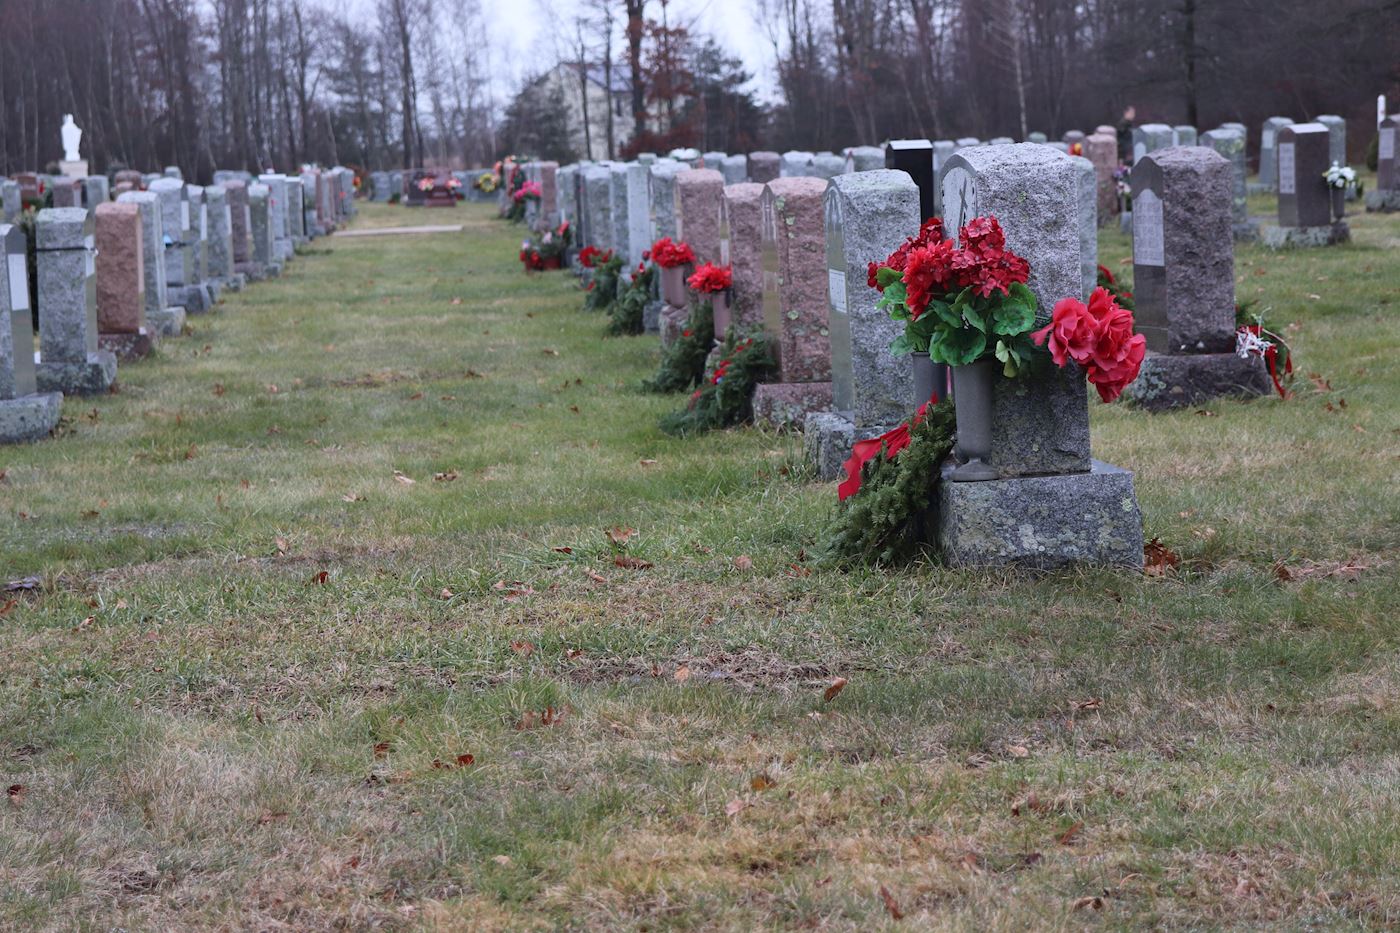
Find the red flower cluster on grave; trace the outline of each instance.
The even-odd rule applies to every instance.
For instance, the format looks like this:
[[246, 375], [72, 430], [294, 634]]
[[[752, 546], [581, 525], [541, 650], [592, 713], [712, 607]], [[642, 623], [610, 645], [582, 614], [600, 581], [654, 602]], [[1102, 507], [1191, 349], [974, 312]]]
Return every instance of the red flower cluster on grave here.
[[545, 268], [543, 258], [538, 250], [531, 248], [522, 248], [519, 256], [520, 260], [525, 267], [527, 271], [541, 271]]
[[594, 246], [590, 245], [583, 248], [578, 255], [578, 261], [583, 268], [593, 268], [598, 265], [608, 262], [614, 254], [611, 250], [603, 251]]
[[[709, 380], [712, 385], [718, 385], [722, 380], [732, 365], [734, 357], [738, 355], [751, 347], [753, 343], [753, 338], [746, 338], [735, 345], [730, 356], [723, 359], [716, 367]], [[694, 397], [698, 397], [701, 393], [697, 391]]]
[[430, 177], [424, 177], [418, 181], [417, 186], [420, 191], [426, 193], [433, 191], [436, 186], [436, 182], [434, 178]]
[[995, 292], [1007, 294], [1012, 283], [1026, 283], [1029, 273], [1029, 263], [1005, 247], [1005, 234], [994, 217], [978, 217], [959, 230], [960, 246], [946, 239], [941, 218], [932, 218], [924, 224], [918, 236], [906, 241], [882, 263], [870, 263], [868, 270], [868, 285], [879, 290], [878, 273], [882, 267], [901, 272], [907, 295], [905, 302], [912, 320], [917, 320], [927, 309], [931, 300], [970, 287], [977, 296], [988, 297]]
[[848, 477], [838, 487], [838, 499], [843, 501], [858, 492], [862, 484], [864, 465], [884, 452], [887, 459], [892, 459], [910, 444], [912, 439], [912, 428], [920, 424], [925, 416], [929, 405], [937, 404], [938, 398], [936, 393], [930, 400], [921, 405], [912, 419], [901, 424], [892, 430], [878, 437], [855, 442], [851, 457], [842, 465]]
[[1119, 306], [1105, 287], [1093, 290], [1088, 306], [1074, 298], [1065, 298], [1056, 304], [1050, 324], [1031, 335], [1036, 345], [1047, 345], [1053, 359], [1060, 367], [1072, 360], [1085, 369], [1089, 381], [1094, 384], [1104, 402], [1114, 401], [1137, 376], [1145, 355], [1145, 337], [1134, 333], [1134, 320], [1131, 312]]
[[526, 198], [538, 200], [542, 197], [542, 190], [538, 182], [531, 181], [526, 181], [514, 193], [513, 198], [516, 203], [523, 202]]
[[702, 293], [713, 293], [723, 291], [732, 286], [732, 268], [728, 266], [722, 267], [706, 262], [698, 268], [694, 274], [687, 279], [687, 284], [692, 290]]
[[650, 255], [655, 264], [663, 268], [673, 268], [693, 263], [697, 260], [694, 253], [687, 243], [674, 243], [670, 237], [663, 237], [655, 242], [650, 251]]

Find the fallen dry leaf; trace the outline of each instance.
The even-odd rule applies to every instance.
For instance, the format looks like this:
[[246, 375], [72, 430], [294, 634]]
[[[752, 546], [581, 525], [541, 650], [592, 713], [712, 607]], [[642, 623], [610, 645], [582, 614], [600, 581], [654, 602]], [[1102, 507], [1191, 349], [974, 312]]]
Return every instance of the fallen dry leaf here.
[[435, 473], [433, 477], [434, 481], [439, 482], [452, 482], [459, 478], [460, 473], [456, 470], [449, 470]]
[[725, 811], [727, 816], [733, 817], [749, 807], [750, 803], [738, 798], [734, 798], [726, 804]]
[[753, 565], [752, 559], [746, 555], [741, 555], [734, 558], [733, 564], [736, 569], [743, 571], [747, 571], [752, 569]]
[[322, 570], [312, 576], [307, 585], [325, 585], [328, 583], [329, 575], [327, 571]]
[[551, 550], [557, 553], [568, 555], [573, 553], [573, 549], [568, 546], [559, 546], [551, 548]]
[[1070, 845], [1081, 831], [1084, 825], [1082, 821], [1074, 823], [1069, 827], [1057, 836], [1057, 843], [1061, 845]]
[[1160, 542], [1159, 538], [1155, 537], [1144, 546], [1144, 575], [1149, 576], [1163, 576], [1180, 565], [1180, 557]]
[[8, 786], [7, 793], [7, 797], [11, 806], [18, 808], [21, 804], [28, 790], [25, 785], [16, 783]]
[[393, 470], [393, 477], [395, 481], [403, 485], [410, 486], [416, 484], [416, 481], [406, 475], [398, 470]]
[[751, 778], [750, 784], [751, 789], [756, 792], [761, 792], [776, 786], [776, 782], [766, 773], [760, 773]]
[[899, 920], [903, 918], [904, 914], [900, 907], [885, 885], [881, 884], [878, 892], [886, 910], [893, 920]]
[[612, 544], [623, 548], [636, 533], [635, 529], [624, 527], [614, 527], [605, 531], [605, 535]]
[[1076, 899], [1072, 905], [1072, 909], [1077, 911], [1088, 909], [1097, 911], [1102, 909], [1104, 906], [1103, 898], [1098, 896], [1087, 896]]
[[656, 465], [658, 461], [654, 459], [641, 459], [639, 462], [641, 466], [648, 467]]
[[1022, 745], [1011, 745], [1007, 747], [1007, 752], [1011, 757], [1019, 759], [1028, 757], [1030, 753], [1028, 749]]
[[592, 581], [599, 583], [608, 583], [607, 579], [593, 570], [587, 570], [586, 568], [585, 573]]
[[392, 748], [391, 743], [387, 741], [379, 741], [373, 747], [373, 754], [375, 759], [383, 759], [391, 752]]
[[1092, 698], [1074, 702], [1075, 711], [1082, 711], [1099, 710], [1102, 706], [1102, 702], [1101, 698]]
[[824, 702], [829, 702], [835, 699], [844, 689], [849, 681], [843, 677], [837, 677], [825, 690], [823, 696]]
[[508, 599], [515, 598], [522, 596], [533, 595], [535, 590], [522, 581], [497, 581], [493, 586], [493, 590], [500, 592]]
[[688, 666], [682, 665], [676, 669], [673, 675], [674, 680], [682, 683], [691, 678], [691, 672]]
[[342, 500], [349, 503], [365, 501], [365, 497], [357, 493], [348, 493], [341, 496]]
[[534, 653], [536, 649], [533, 643], [522, 640], [511, 641], [510, 647], [514, 652], [523, 656], [527, 657]]
[[614, 562], [617, 566], [627, 569], [640, 570], [649, 569], [653, 567], [653, 563], [631, 555], [623, 554], [615, 555]]

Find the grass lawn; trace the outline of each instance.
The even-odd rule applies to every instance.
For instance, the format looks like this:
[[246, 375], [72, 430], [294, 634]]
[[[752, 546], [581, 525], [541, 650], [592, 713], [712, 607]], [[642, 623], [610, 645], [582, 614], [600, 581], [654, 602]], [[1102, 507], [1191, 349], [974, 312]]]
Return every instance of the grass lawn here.
[[[1104, 571], [1036, 575], [947, 571], [933, 564], [851, 574], [811, 568], [806, 555], [835, 507], [834, 485], [811, 482], [796, 437], [746, 428], [682, 441], [659, 434], [657, 418], [683, 401], [637, 391], [659, 357], [656, 338], [607, 338], [566, 274], [523, 275], [516, 259], [520, 233], [482, 206], [427, 213], [369, 204], [357, 225], [465, 222], [462, 235], [319, 240], [277, 280], [249, 287], [146, 362], [121, 368], [119, 394], [67, 401], [59, 438], [0, 450], [0, 582], [35, 577], [31, 588], [0, 594], [0, 782], [0, 927], [56, 929], [722, 929], [930, 927], [1394, 927], [1400, 914], [1400, 217], [1354, 216], [1351, 246], [1285, 254], [1238, 249], [1239, 296], [1257, 299], [1293, 343], [1301, 369], [1293, 400], [1228, 401], [1164, 416], [1094, 404], [1094, 455], [1134, 470], [1147, 528], [1182, 560], [1163, 578]], [[1127, 241], [1115, 229], [1102, 235], [1102, 260], [1129, 272]]]

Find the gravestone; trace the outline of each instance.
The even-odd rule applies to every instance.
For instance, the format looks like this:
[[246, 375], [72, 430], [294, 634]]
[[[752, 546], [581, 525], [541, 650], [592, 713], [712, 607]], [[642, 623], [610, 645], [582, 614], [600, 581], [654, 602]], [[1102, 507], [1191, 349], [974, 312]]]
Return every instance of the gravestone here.
[[248, 271], [240, 267], [251, 263], [251, 222], [248, 198], [248, 185], [244, 182], [235, 180], [224, 183], [224, 188], [230, 212], [230, 250], [235, 270], [241, 274]]
[[156, 193], [147, 191], [131, 191], [118, 195], [117, 202], [137, 206], [141, 216], [143, 275], [146, 323], [148, 328], [166, 337], [179, 335], [183, 330], [187, 315], [183, 307], [169, 305], [165, 265], [165, 239], [160, 199]]
[[[1107, 564], [1141, 568], [1143, 556], [1142, 523], [1129, 472], [1090, 459], [1086, 381], [1083, 372], [1072, 365], [1063, 370], [1044, 357], [1032, 371], [1012, 379], [998, 376], [992, 384], [991, 451], [984, 460], [1000, 478], [977, 482], [954, 481], [955, 459], [944, 464], [930, 526], [945, 561], [954, 566], [1017, 565], [1052, 567], [1073, 564]], [[942, 184], [947, 228], [955, 231], [975, 216], [996, 216], [1005, 233], [1007, 246], [1030, 264], [1029, 288], [1036, 294], [1040, 308], [1047, 312], [1063, 297], [1079, 295], [1082, 285], [1079, 195], [1080, 171], [1071, 158], [1049, 146], [1023, 144], [960, 151], [949, 161]]]
[[284, 263], [293, 256], [294, 249], [290, 234], [289, 211], [288, 178], [284, 175], [276, 173], [259, 175], [259, 181], [269, 189], [269, 207], [274, 243], [274, 255], [277, 262]]
[[1400, 211], [1400, 168], [1396, 161], [1397, 137], [1400, 133], [1400, 117], [1388, 116], [1380, 122], [1377, 129], [1378, 156], [1377, 182], [1374, 190], [1366, 193], [1365, 204], [1368, 212], [1387, 212]]
[[[1347, 127], [1345, 119], [1336, 115], [1322, 115], [1317, 117], [1315, 121], [1327, 127], [1329, 131], [1329, 164], [1348, 166], [1347, 147]], [[1345, 191], [1344, 198], [1348, 201], [1355, 200], [1357, 195], [1357, 189], [1349, 186]]]
[[542, 224], [538, 229], [543, 232], [555, 229], [559, 225], [558, 180], [559, 163], [555, 161], [544, 161], [537, 164], [537, 169], [541, 193], [540, 211]]
[[910, 415], [920, 401], [915, 398], [910, 356], [893, 356], [888, 347], [903, 331], [903, 325], [876, 306], [881, 294], [867, 284], [868, 263], [882, 261], [908, 238], [917, 234], [921, 221], [920, 192], [905, 172], [881, 169], [842, 176], [832, 181], [825, 194], [825, 248], [828, 286], [833, 410], [809, 414], [804, 425], [804, 450], [823, 481], [838, 477], [855, 441], [884, 434]]
[[782, 154], [779, 177], [814, 177], [815, 165], [815, 154], [808, 151], [791, 150]]
[[700, 167], [711, 169], [722, 172], [722, 166], [724, 161], [727, 157], [727, 153], [716, 151], [704, 152], [701, 159]]
[[816, 154], [810, 171], [813, 176], [829, 180], [843, 174], [847, 171], [847, 159], [830, 152]]
[[732, 270], [731, 318], [737, 330], [742, 331], [761, 327], [763, 322], [763, 194], [765, 186], [757, 183], [741, 183], [725, 186], [724, 197], [729, 227], [729, 253]]
[[1114, 172], [1117, 167], [1117, 140], [1111, 136], [1096, 132], [1086, 137], [1084, 144], [1085, 156], [1094, 167], [1097, 202], [1097, 215], [1099, 226], [1105, 225], [1119, 212], [1119, 197]]
[[390, 180], [389, 173], [382, 171], [377, 171], [370, 174], [371, 188], [371, 200], [377, 202], [388, 202], [391, 194]]
[[1137, 331], [1146, 337], [1148, 353], [1137, 380], [1125, 391], [1124, 398], [1151, 411], [1197, 405], [1221, 396], [1251, 396], [1269, 393], [1271, 382], [1259, 356], [1237, 356], [1233, 248], [1233, 170], [1230, 161], [1209, 147], [1175, 147], [1148, 154], [1135, 166], [1132, 178], [1134, 205], [1134, 296]]
[[696, 169], [679, 173], [675, 178], [676, 201], [676, 237], [690, 246], [696, 256], [697, 264], [708, 262], [722, 263], [721, 238], [724, 180], [719, 172], [707, 169]]
[[748, 179], [748, 159], [746, 155], [738, 154], [725, 156], [719, 168], [727, 184], [745, 183]]
[[594, 165], [584, 171], [584, 185], [585, 203], [583, 207], [586, 217], [587, 245], [591, 245], [602, 251], [613, 249], [611, 210], [611, 171], [607, 165]]
[[926, 139], [901, 139], [888, 141], [885, 148], [885, 168], [907, 173], [919, 190], [921, 221], [938, 215], [936, 188], [936, 174], [934, 164], [934, 145]]
[[240, 291], [244, 283], [240, 274], [235, 273], [232, 251], [232, 212], [226, 188], [219, 185], [205, 187], [205, 203], [208, 216], [209, 234], [207, 246], [207, 273], [211, 279], [232, 291]]
[[830, 410], [832, 401], [828, 284], [823, 232], [826, 180], [801, 176], [777, 179], [767, 184], [763, 196], [764, 267], [765, 271], [764, 326], [777, 358], [777, 381], [757, 386], [753, 402], [755, 420], [775, 425], [803, 423], [808, 412]]
[[83, 204], [91, 212], [95, 211], [97, 206], [109, 202], [111, 194], [110, 183], [105, 175], [91, 175], [82, 179], [83, 191]]
[[170, 304], [182, 307], [189, 313], [200, 313], [208, 311], [212, 303], [210, 294], [199, 284], [195, 253], [197, 246], [197, 215], [192, 215], [187, 186], [183, 181], [168, 176], [151, 181], [148, 190], [159, 197], [162, 211], [162, 224], [166, 241], [165, 256], [167, 300]]
[[675, 186], [676, 178], [682, 173], [692, 171], [689, 168], [673, 161], [655, 163], [649, 168], [651, 188], [649, 198], [652, 226], [655, 238], [669, 237], [674, 239], [678, 236], [676, 224], [676, 199]]
[[[425, 205], [431, 188], [425, 189], [424, 182], [435, 182], [433, 174], [423, 170], [414, 170], [408, 174], [408, 185], [403, 202], [406, 207], [421, 207]], [[333, 194], [331, 200], [333, 206]]]
[[748, 159], [749, 181], [762, 184], [780, 177], [782, 158], [778, 153], [770, 151], [760, 151], [750, 153]]
[[59, 176], [52, 181], [51, 189], [53, 206], [66, 208], [83, 207], [82, 186], [81, 180], [75, 177], [65, 176]]
[[1198, 135], [1197, 130], [1194, 126], [1186, 125], [1177, 125], [1172, 127], [1173, 135], [1173, 145], [1180, 147], [1189, 147], [1196, 146], [1198, 141]]
[[1235, 240], [1245, 242], [1256, 240], [1259, 234], [1259, 223], [1248, 216], [1247, 198], [1248, 192], [1246, 142], [1245, 133], [1239, 129], [1223, 127], [1201, 134], [1201, 145], [1211, 148], [1231, 164], [1232, 192], [1231, 198], [1232, 212], [1232, 229]]
[[1035, 131], [1028, 134], [1026, 142], [1041, 144], [1046, 144], [1048, 141], [1048, 136], [1042, 132]]
[[[125, 169], [116, 172], [113, 177], [113, 185], [117, 186], [125, 184], [130, 186], [129, 190], [143, 190], [144, 186], [142, 175], [139, 171]], [[215, 182], [219, 183], [219, 175], [228, 173], [215, 171]]]
[[309, 169], [301, 173], [298, 179], [302, 189], [303, 219], [303, 228], [310, 239], [324, 235], [326, 231], [321, 224], [317, 210], [318, 173]]
[[969, 148], [977, 147], [982, 145], [981, 140], [976, 137], [963, 137], [955, 140], [955, 144], [958, 150]]
[[256, 278], [280, 276], [281, 264], [277, 260], [271, 202], [271, 192], [268, 186], [259, 182], [248, 186], [247, 192], [249, 205], [250, 227], [250, 264], [255, 270]]
[[650, 167], [637, 162], [627, 164], [625, 177], [627, 210], [626, 210], [629, 265], [635, 267], [649, 250], [654, 241], [650, 195]]
[[1273, 191], [1276, 186], [1277, 175], [1276, 156], [1276, 143], [1279, 130], [1293, 122], [1290, 118], [1276, 116], [1268, 119], [1262, 124], [1258, 177], [1259, 188], [1263, 191]]
[[[12, 224], [17, 220], [22, 211], [21, 191], [19, 183], [12, 180], [0, 180], [0, 214], [3, 214], [3, 223]], [[0, 326], [4, 326], [1, 321]]]
[[627, 179], [628, 163], [616, 162], [609, 165], [609, 214], [612, 226], [610, 236], [610, 240], [618, 254], [623, 258], [625, 269], [630, 270], [635, 268], [640, 257], [632, 258], [629, 228]]
[[1132, 130], [1133, 162], [1134, 166], [1144, 155], [1157, 150], [1170, 147], [1173, 143], [1173, 132], [1171, 127], [1163, 124], [1151, 123], [1136, 127]]
[[305, 225], [305, 213], [303, 200], [304, 194], [304, 188], [299, 177], [288, 177], [287, 182], [287, 210], [288, 234], [293, 246], [303, 243], [307, 240], [307, 233]]
[[163, 170], [163, 177], [183, 181], [183, 175], [181, 169], [177, 166], [166, 166]]
[[885, 156], [883, 148], [875, 146], [861, 146], [848, 149], [846, 172], [863, 172], [883, 169], [885, 165]]
[[145, 318], [145, 295], [143, 245], [140, 207], [131, 203], [105, 203], [97, 206], [94, 215], [96, 254], [96, 309], [100, 348], [111, 351], [120, 361], [142, 358], [150, 353], [159, 338], [148, 329]]
[[1078, 130], [1072, 130], [1065, 132], [1062, 136], [1062, 142], [1071, 147], [1077, 143], [1082, 143], [1086, 136], [1086, 134]]
[[1118, 132], [1115, 126], [1104, 124], [1096, 127], [1094, 132], [1103, 135], [1107, 135], [1112, 137], [1116, 140], [1118, 137]]
[[36, 262], [40, 344], [40, 354], [36, 374], [39, 391], [83, 395], [107, 392], [116, 380], [117, 360], [111, 352], [99, 348], [95, 287], [95, 219], [82, 208], [41, 209], [36, 219]]
[[207, 255], [208, 225], [207, 211], [204, 202], [204, 190], [203, 186], [187, 185], [187, 192], [189, 197], [191, 217], [191, 239], [194, 274], [195, 280], [214, 290], [215, 286], [207, 283], [208, 277]]
[[1098, 198], [1096, 173], [1093, 163], [1081, 156], [1071, 156], [1078, 174], [1078, 200], [1081, 267], [1083, 278], [1082, 298], [1087, 301], [1097, 284], [1098, 252]]
[[1015, 142], [1014, 138], [1003, 136], [994, 137], [989, 141], [988, 145], [1007, 145]]
[[1349, 240], [1349, 227], [1344, 219], [1333, 222], [1331, 190], [1324, 177], [1329, 164], [1329, 134], [1326, 127], [1318, 123], [1303, 123], [1280, 127], [1276, 142], [1276, 179], [1278, 194], [1278, 226], [1263, 228], [1263, 242], [1272, 248], [1328, 246]]
[[46, 438], [58, 424], [63, 396], [60, 392], [38, 393], [35, 366], [35, 345], [27, 272], [27, 237], [19, 225], [0, 225], [0, 245], [4, 252], [4, 263], [0, 267], [0, 443], [18, 443]]

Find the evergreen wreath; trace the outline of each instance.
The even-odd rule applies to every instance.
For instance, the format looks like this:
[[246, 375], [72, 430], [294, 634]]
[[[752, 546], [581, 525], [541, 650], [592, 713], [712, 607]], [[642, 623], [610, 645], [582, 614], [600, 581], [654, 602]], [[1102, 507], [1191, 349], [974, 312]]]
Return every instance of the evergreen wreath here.
[[821, 562], [841, 566], [865, 564], [888, 565], [905, 562], [917, 554], [924, 539], [924, 516], [935, 494], [941, 465], [953, 449], [956, 424], [953, 405], [949, 400], [928, 407], [922, 420], [911, 427], [909, 444], [891, 458], [884, 453], [865, 464], [859, 491], [844, 502], [826, 530], [821, 548]]
[[760, 333], [740, 337], [731, 329], [724, 348], [722, 359], [715, 370], [691, 396], [686, 408], [663, 417], [659, 425], [663, 432], [675, 436], [697, 434], [742, 423], [750, 419], [752, 414], [752, 397], [755, 386], [774, 369], [775, 361], [766, 338]]
[[618, 297], [618, 283], [621, 276], [623, 261], [620, 256], [612, 256], [594, 266], [591, 281], [587, 287], [584, 302], [584, 309], [588, 311], [597, 311], [608, 310]]
[[652, 284], [656, 277], [655, 266], [647, 266], [636, 273], [629, 284], [623, 288], [617, 299], [608, 310], [609, 318], [608, 333], [612, 335], [638, 335], [644, 333], [644, 310], [651, 299], [652, 291]]
[[698, 384], [704, 378], [705, 364], [715, 339], [712, 301], [704, 300], [693, 305], [686, 329], [664, 352], [657, 374], [642, 384], [647, 392], [666, 393], [685, 391]]

